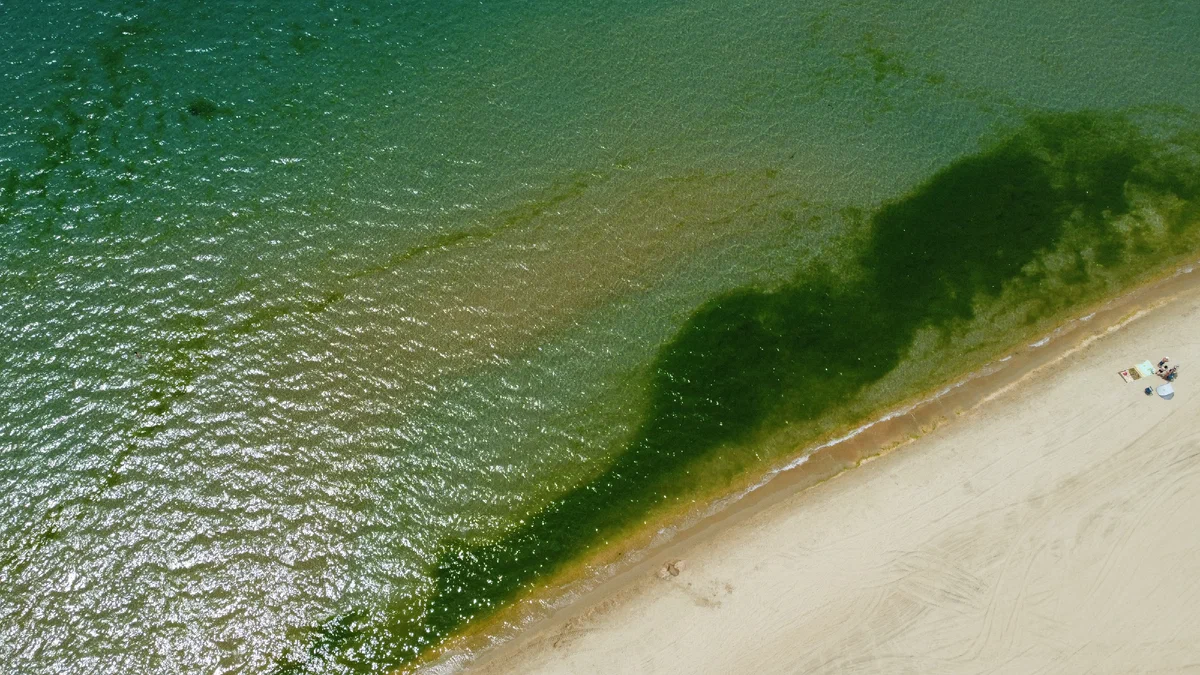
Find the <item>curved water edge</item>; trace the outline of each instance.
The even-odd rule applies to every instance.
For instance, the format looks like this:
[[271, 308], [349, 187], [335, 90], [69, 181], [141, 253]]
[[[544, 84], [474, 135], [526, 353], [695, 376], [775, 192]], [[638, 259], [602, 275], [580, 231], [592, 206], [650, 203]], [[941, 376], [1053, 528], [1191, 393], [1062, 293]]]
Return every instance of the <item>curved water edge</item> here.
[[[712, 499], [747, 487], [818, 439], [830, 439], [979, 365], [1008, 336], [1022, 345], [1042, 337], [1037, 326], [1138, 281], [1113, 255], [1165, 265], [1179, 253], [1157, 235], [1183, 216], [1187, 200], [1162, 199], [1175, 165], [1150, 160], [1131, 176], [1138, 189], [1090, 205], [1116, 213], [1115, 236], [1072, 220], [1066, 240], [998, 296], [988, 290], [964, 320], [962, 290], [994, 280], [985, 270], [1021, 257], [944, 267], [921, 305], [892, 318], [873, 311], [902, 296], [903, 261], [870, 255], [875, 208], [902, 199], [951, 163], [1021, 137], [1007, 157], [1057, 180], [1071, 175], [1025, 120], [1073, 110], [1118, 111], [1065, 116], [1107, 137], [1111, 172], [1195, 126], [1200, 84], [1190, 69], [1200, 4], [1169, 0], [1153, 13], [1113, 1], [1080, 11], [1046, 2], [966, 3], [947, 14], [920, 2], [610, 3], [591, 5], [370, 1], [312, 6], [281, 0], [39, 2], [21, 4], [0, 23], [0, 65], [14, 94], [0, 101], [0, 404], [0, 661], [17, 671], [82, 674], [267, 672], [290, 659], [319, 675], [385, 671], [413, 654], [400, 648], [439, 589], [439, 554], [474, 555], [578, 488], [601, 478], [641, 438], [661, 450], [679, 395], [723, 393], [664, 387], [665, 374], [696, 373], [685, 354], [655, 362], [659, 348], [719, 349], [713, 335], [746, 324], [748, 353], [729, 363], [757, 371], [749, 423], [657, 483], [636, 481], [663, 503], [613, 514], [613, 530], [582, 556], [608, 563], [617, 552], [606, 546]], [[878, 350], [829, 358], [797, 376], [768, 353], [795, 348], [757, 318], [794, 314], [853, 321]], [[839, 403], [823, 412], [794, 387], [859, 356], [897, 365], [825, 392]], [[1089, 220], [1087, 186], [1105, 172], [1086, 172], [1081, 196], [1069, 181], [1008, 183], [1075, 200]], [[533, 578], [490, 616], [584, 563], [564, 545], [559, 572]], [[738, 502], [743, 504], [813, 471], [817, 456]], [[438, 631], [459, 636], [488, 628], [480, 618], [455, 630], [446, 611]], [[835, 449], [865, 443], [907, 416], [868, 429]]]
[[[686, 556], [690, 550], [767, 507], [913, 442], [955, 420], [945, 414], [967, 415], [1018, 386], [1042, 369], [1054, 366], [1086, 346], [1169, 304], [1178, 295], [1200, 291], [1200, 281], [1181, 278], [1195, 269], [1190, 262], [1112, 298], [1100, 301], [1090, 313], [1067, 320], [1037, 341], [1051, 349], [1039, 349], [1033, 345], [1020, 346], [958, 380], [827, 441], [805, 448], [784, 464], [769, 469], [753, 483], [657, 528], [652, 535], [636, 534], [618, 546], [626, 550], [617, 561], [595, 565], [582, 561], [569, 582], [549, 585], [514, 604], [500, 620], [488, 622], [470, 634], [450, 641], [444, 650], [412, 669], [406, 668], [396, 672], [429, 675], [454, 675], [478, 663], [484, 665], [511, 653], [511, 649], [571, 617], [618, 594], [654, 572], [665, 560]], [[864, 433], [906, 416], [914, 416], [907, 424], [887, 430], [859, 446], [844, 448], [846, 460], [831, 470], [818, 471], [806, 476], [797, 476], [816, 454], [854, 445]], [[963, 389], [969, 390], [942, 409], [930, 410]], [[702, 530], [695, 539], [677, 546], [677, 540], [697, 530]], [[755, 500], [759, 491], [775, 493]], [[1102, 318], [1098, 324], [1089, 324], [1098, 315]]]
[[300, 673], [334, 664], [353, 670], [418, 661], [446, 640], [541, 586], [578, 558], [591, 556], [663, 514], [686, 508], [691, 497], [722, 491], [758, 466], [863, 417], [937, 384], [962, 366], [990, 360], [1017, 335], [1032, 333], [1200, 248], [1200, 138], [1189, 133], [1193, 119], [1139, 120], [1111, 113], [1033, 114], [1024, 126], [944, 168], [904, 196], [884, 203], [873, 215], [852, 265], [836, 272], [818, 265], [777, 288], [742, 288], [705, 302], [656, 356], [644, 420], [612, 465], [493, 540], [444, 542], [429, 595], [400, 602], [382, 623], [357, 613], [339, 616], [318, 628], [305, 656], [285, 658], [278, 671]]

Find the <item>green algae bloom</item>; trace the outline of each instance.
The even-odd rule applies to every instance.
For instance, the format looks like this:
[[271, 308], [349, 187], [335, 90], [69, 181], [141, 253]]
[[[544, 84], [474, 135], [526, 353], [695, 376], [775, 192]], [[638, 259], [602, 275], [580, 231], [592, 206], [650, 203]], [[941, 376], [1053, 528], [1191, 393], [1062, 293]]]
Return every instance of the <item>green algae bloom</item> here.
[[832, 418], [901, 365], [921, 331], [934, 330], [952, 343], [955, 335], [976, 329], [981, 308], [993, 315], [1007, 304], [1054, 316], [1146, 268], [1146, 251], [1161, 252], [1168, 242], [1195, 235], [1197, 221], [1174, 216], [1151, 233], [1154, 208], [1172, 204], [1175, 212], [1192, 213], [1200, 193], [1200, 167], [1194, 146], [1152, 139], [1126, 118], [1096, 112], [1033, 116], [1024, 127], [981, 152], [953, 162], [908, 193], [877, 208], [849, 275], [815, 269], [776, 289], [745, 288], [708, 300], [660, 351], [653, 364], [651, 393], [639, 432], [606, 472], [575, 488], [501, 538], [483, 542], [447, 541], [434, 571], [435, 587], [422, 603], [393, 608], [390, 622], [370, 623], [362, 614], [339, 616], [318, 629], [304, 658], [281, 665], [279, 672], [306, 672], [306, 666], [329, 660], [364, 672], [379, 663], [402, 665], [472, 621], [484, 617], [606, 538], [627, 528], [685, 491], [710, 486], [690, 475], [693, 469], [711, 468], [715, 456], [742, 469], [763, 466], [736, 453], [785, 425], [805, 425]]

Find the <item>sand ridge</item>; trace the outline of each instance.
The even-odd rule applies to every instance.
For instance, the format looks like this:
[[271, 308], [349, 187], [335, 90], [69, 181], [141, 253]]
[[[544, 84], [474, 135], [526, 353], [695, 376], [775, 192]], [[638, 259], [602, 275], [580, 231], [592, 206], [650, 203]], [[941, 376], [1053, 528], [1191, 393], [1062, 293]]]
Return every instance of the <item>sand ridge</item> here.
[[[550, 621], [504, 654], [478, 664], [479, 673], [932, 673], [1187, 672], [1200, 667], [1200, 489], [1200, 394], [1188, 382], [1188, 364], [1200, 364], [1200, 294], [1193, 292], [1073, 352], [1071, 358], [991, 400], [964, 423], [953, 424], [897, 452], [777, 503], [695, 547], [675, 574], [653, 575], [566, 623]], [[1140, 383], [1124, 384], [1115, 373], [1129, 364], [1166, 354], [1184, 366], [1174, 400], [1143, 396]]]

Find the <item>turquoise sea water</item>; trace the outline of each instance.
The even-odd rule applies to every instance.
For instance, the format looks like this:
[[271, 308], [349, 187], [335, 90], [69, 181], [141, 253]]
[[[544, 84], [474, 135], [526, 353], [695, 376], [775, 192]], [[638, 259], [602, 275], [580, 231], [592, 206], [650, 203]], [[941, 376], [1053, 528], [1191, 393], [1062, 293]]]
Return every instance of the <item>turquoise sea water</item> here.
[[0, 662], [14, 673], [386, 672], [664, 503], [715, 488], [801, 441], [927, 384], [905, 368], [938, 346], [983, 353], [1006, 334], [1120, 286], [1155, 261], [1194, 250], [1200, 183], [1200, 4], [1108, 2], [601, 3], [568, 7], [531, 3], [0, 2], [0, 380]]

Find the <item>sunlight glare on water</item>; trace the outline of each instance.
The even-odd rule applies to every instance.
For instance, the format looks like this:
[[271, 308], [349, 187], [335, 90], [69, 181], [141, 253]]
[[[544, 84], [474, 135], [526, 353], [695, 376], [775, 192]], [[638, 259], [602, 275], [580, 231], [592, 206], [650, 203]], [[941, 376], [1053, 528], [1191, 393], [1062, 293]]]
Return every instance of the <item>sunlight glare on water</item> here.
[[1146, 13], [1124, 3], [958, 3], [938, 9], [923, 3], [608, 3], [577, 7], [504, 2], [99, 2], [0, 3], [0, 62], [8, 93], [0, 101], [0, 576], [0, 671], [95, 674], [267, 672], [291, 658], [309, 672], [342, 672], [346, 667], [321, 658], [310, 628], [348, 615], [367, 625], [393, 625], [397, 612], [434, 592], [432, 572], [449, 542], [497, 536], [606, 468], [643, 423], [654, 355], [708, 299], [738, 287], [778, 285], [820, 265], [840, 270], [864, 235], [866, 213], [1035, 111], [1154, 108], [1194, 114], [1200, 107], [1196, 3], [1169, 1]]

